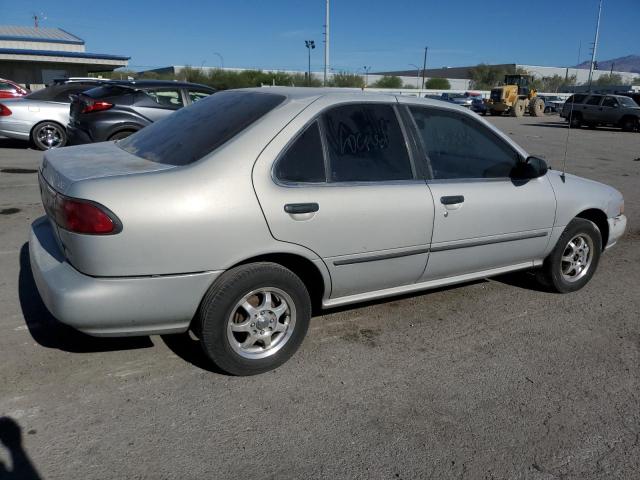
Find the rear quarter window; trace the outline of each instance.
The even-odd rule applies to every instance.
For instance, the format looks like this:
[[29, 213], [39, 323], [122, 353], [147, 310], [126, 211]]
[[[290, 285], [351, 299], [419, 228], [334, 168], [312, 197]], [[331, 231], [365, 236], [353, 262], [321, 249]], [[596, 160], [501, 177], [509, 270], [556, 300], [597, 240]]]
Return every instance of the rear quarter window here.
[[270, 93], [228, 91], [217, 93], [190, 106], [179, 110], [167, 117], [118, 142], [117, 146], [132, 154], [159, 163], [180, 166], [190, 164], [202, 158], [219, 147], [255, 122], [284, 101], [284, 96]]

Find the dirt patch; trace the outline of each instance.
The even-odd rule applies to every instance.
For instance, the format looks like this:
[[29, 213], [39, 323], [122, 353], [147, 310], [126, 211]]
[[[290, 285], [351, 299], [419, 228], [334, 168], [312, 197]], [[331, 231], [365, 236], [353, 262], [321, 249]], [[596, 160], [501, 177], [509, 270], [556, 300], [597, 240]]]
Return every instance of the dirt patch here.
[[30, 174], [37, 173], [38, 169], [13, 168], [2, 168], [4, 169], [0, 169], [0, 172], [4, 173], [19, 174]]
[[373, 347], [377, 345], [377, 339], [381, 333], [381, 329], [359, 329], [359, 330], [347, 332], [341, 338], [346, 341], [353, 343], [358, 343]]
[[20, 209], [11, 207], [13, 208], [9, 208], [1, 209], [0, 211], [0, 215], [11, 215], [20, 212]]

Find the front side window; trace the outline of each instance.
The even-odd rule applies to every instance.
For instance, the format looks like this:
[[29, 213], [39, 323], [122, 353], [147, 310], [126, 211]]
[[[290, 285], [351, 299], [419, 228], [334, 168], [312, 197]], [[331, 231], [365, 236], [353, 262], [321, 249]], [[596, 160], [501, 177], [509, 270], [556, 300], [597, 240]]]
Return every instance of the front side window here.
[[159, 106], [164, 108], [177, 109], [181, 108], [183, 105], [182, 95], [178, 89], [151, 89], [144, 92], [149, 98]]
[[331, 181], [338, 182], [365, 181], [388, 181], [413, 179], [413, 174], [406, 143], [394, 109], [391, 105], [381, 104], [349, 104], [332, 108], [323, 115], [326, 128], [326, 136], [329, 158]]
[[275, 174], [278, 179], [285, 182], [302, 183], [317, 183], [326, 181], [324, 158], [322, 143], [318, 123], [316, 121], [306, 128], [304, 132], [296, 138], [277, 162], [275, 169]]
[[627, 97], [619, 97], [620, 99], [621, 104], [626, 107], [638, 107], [638, 105], [634, 99]]
[[488, 128], [466, 115], [433, 108], [411, 107], [410, 110], [429, 159], [434, 179], [457, 179], [500, 178], [509, 177], [519, 158], [516, 152]]
[[613, 97], [605, 97], [605, 98], [602, 105], [604, 107], [616, 107], [619, 105], [618, 104], [617, 100]]
[[194, 90], [188, 90], [188, 95], [190, 99], [191, 103], [194, 103], [209, 96], [213, 92], [209, 92]]

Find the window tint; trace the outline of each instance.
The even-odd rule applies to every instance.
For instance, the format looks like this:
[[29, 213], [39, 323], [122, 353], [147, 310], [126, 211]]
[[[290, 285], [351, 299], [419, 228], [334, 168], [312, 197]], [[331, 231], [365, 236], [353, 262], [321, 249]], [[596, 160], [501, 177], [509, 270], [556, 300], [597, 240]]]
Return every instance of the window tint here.
[[599, 105], [602, 98], [601, 96], [593, 96], [589, 98], [586, 103], [588, 105]]
[[566, 103], [574, 103], [578, 104], [583, 102], [587, 96], [588, 95], [582, 94], [571, 95], [567, 100]]
[[15, 91], [16, 89], [14, 86], [8, 83], [0, 82], [0, 90], [3, 91]]
[[318, 123], [314, 122], [301, 134], [287, 150], [283, 156], [278, 160], [275, 171], [276, 177], [280, 180], [290, 182], [326, 182], [323, 150]]
[[621, 104], [626, 107], [638, 107], [638, 105], [636, 101], [634, 101], [634, 99], [627, 97], [619, 97], [620, 101]]
[[178, 89], [150, 89], [143, 92], [156, 104], [164, 108], [178, 109], [183, 106], [182, 96]]
[[194, 103], [197, 101], [205, 98], [212, 94], [212, 92], [199, 91], [195, 90], [188, 90], [188, 95], [192, 103]]
[[284, 101], [284, 96], [269, 93], [226, 91], [215, 94], [150, 125], [117, 143], [119, 147], [137, 156], [160, 163], [174, 165], [185, 165], [195, 162], [222, 145]]
[[617, 100], [613, 97], [605, 97], [605, 98], [602, 104], [603, 107], [616, 107], [618, 104]]
[[346, 105], [333, 108], [324, 114], [332, 181], [382, 181], [412, 179], [413, 175], [406, 144], [394, 110], [391, 105], [377, 104], [358, 104], [354, 105]]
[[77, 94], [92, 88], [95, 87], [95, 83], [91, 84], [73, 83], [68, 84], [55, 85], [33, 92], [25, 97], [33, 100], [56, 101], [70, 103], [68, 96], [71, 94]]
[[518, 160], [518, 155], [514, 150], [487, 128], [475, 120], [464, 115], [437, 109], [432, 109], [417, 107], [410, 108], [430, 161], [434, 179], [478, 178], [496, 178], [509, 177]]

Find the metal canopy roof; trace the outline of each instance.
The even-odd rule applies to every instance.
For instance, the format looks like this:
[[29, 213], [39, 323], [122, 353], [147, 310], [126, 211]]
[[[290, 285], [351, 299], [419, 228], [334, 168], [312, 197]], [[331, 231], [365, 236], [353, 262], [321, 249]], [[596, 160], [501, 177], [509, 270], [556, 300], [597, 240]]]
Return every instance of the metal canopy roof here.
[[84, 45], [84, 40], [66, 31], [59, 28], [53, 28], [39, 27], [39, 28], [23, 26], [0, 25], [0, 40], [34, 41], [58, 43], [75, 44]]

